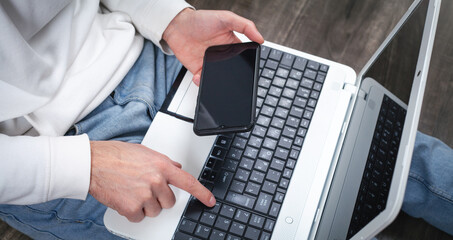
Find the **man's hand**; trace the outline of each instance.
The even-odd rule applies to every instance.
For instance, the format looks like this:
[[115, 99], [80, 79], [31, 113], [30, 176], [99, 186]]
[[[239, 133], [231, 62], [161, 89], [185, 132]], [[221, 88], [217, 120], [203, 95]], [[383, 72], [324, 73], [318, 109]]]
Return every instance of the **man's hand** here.
[[259, 32], [253, 22], [228, 11], [215, 11], [193, 10], [187, 8], [180, 12], [171, 22], [163, 34], [163, 38], [175, 54], [175, 55], [188, 70], [194, 74], [193, 80], [195, 84], [199, 85], [204, 54], [207, 47], [217, 45], [234, 43], [238, 43], [241, 41], [234, 35], [233, 31], [245, 34], [251, 40], [261, 44], [265, 41]]
[[116, 141], [91, 141], [91, 178], [89, 191], [92, 196], [105, 205], [118, 211], [118, 213], [128, 218], [129, 221], [136, 222], [141, 221], [146, 216], [154, 217], [158, 215], [162, 208], [170, 208], [174, 205], [176, 200], [174, 194], [168, 185], [171, 184], [188, 192], [194, 196], [204, 204], [211, 207], [215, 205], [215, 199], [212, 193], [207, 189], [190, 174], [182, 170], [180, 164], [169, 159], [168, 157], [139, 144], [135, 144]]

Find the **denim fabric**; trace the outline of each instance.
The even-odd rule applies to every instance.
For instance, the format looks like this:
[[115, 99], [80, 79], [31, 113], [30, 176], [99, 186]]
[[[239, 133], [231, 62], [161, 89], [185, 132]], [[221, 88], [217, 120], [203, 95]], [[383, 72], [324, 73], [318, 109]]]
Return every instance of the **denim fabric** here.
[[[132, 68], [112, 94], [99, 106], [70, 130], [66, 135], [88, 133], [90, 140], [116, 140], [129, 142], [140, 143], [153, 119], [163, 102], [182, 65], [175, 57], [165, 55], [155, 46], [147, 40], [140, 56]], [[121, 239], [107, 231], [103, 222], [103, 216], [107, 207], [100, 203], [89, 194], [85, 201], [70, 199], [58, 199], [45, 203], [25, 206], [9, 205], [0, 205], [0, 219], [34, 239]]]
[[422, 218], [427, 222], [453, 236], [453, 149], [452, 149], [437, 139], [418, 132], [416, 138], [412, 161], [403, 204], [402, 210], [413, 217]]

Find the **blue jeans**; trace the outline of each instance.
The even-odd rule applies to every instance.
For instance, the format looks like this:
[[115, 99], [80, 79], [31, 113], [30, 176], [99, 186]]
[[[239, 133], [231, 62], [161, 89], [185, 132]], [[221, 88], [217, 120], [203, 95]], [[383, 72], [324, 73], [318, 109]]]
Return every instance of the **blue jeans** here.
[[[67, 135], [88, 133], [90, 140], [116, 140], [137, 143], [141, 142], [154, 117], [165, 99], [168, 92], [182, 65], [174, 56], [167, 56], [149, 41], [145, 41], [144, 47], [140, 56], [123, 80], [111, 95], [99, 106], [70, 130]], [[100, 203], [89, 194], [85, 201], [70, 199], [59, 199], [40, 204], [20, 206], [16, 205], [0, 205], [0, 219], [6, 222], [11, 226], [34, 239], [122, 239], [108, 232], [103, 223], [103, 216], [107, 207]]]
[[[69, 135], [87, 133], [91, 140], [117, 140], [137, 143], [141, 142], [153, 118], [162, 104], [168, 91], [182, 65], [172, 56], [166, 56], [150, 42], [146, 42], [142, 54], [125, 78], [111, 96], [106, 99], [103, 103], [68, 132]], [[403, 210], [414, 217], [420, 217], [442, 230], [453, 236], [453, 150], [434, 138], [418, 133], [415, 145], [412, 164], [403, 205]], [[107, 231], [103, 223], [103, 217], [106, 207], [89, 195], [85, 201], [69, 199], [60, 199], [41, 204], [24, 206], [6, 205], [0, 205], [0, 218], [20, 231], [35, 239], [120, 239]]]

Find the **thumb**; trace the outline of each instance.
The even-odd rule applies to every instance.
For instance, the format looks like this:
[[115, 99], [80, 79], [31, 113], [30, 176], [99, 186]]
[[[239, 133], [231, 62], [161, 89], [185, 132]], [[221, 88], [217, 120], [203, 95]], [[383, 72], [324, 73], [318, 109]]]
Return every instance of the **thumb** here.
[[195, 85], [199, 86], [200, 85], [201, 75], [201, 70], [197, 71], [199, 72], [194, 73], [194, 77], [193, 75], [192, 81], [193, 81]]

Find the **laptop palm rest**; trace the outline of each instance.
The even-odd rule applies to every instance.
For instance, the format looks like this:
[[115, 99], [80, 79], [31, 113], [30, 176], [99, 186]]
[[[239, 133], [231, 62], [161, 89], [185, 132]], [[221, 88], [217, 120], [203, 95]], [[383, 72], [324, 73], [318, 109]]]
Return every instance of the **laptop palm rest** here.
[[[150, 148], [168, 156], [169, 158], [182, 164], [182, 168], [197, 178], [211, 149], [216, 136], [199, 137], [192, 132], [192, 124], [178, 119], [165, 113], [159, 112], [154, 119], [152, 124], [148, 131], [142, 144]], [[171, 239], [182, 215], [190, 195], [186, 192], [175, 187], [171, 186], [176, 198], [176, 202], [174, 207], [170, 209], [163, 209], [158, 218], [150, 218], [146, 217], [143, 221], [136, 223], [129, 222], [126, 218], [120, 215], [114, 210], [109, 208], [106, 212], [104, 219], [105, 226], [115, 234], [128, 238], [141, 239], [149, 239], [150, 235], [154, 239]], [[177, 150], [173, 146], [178, 146]]]

